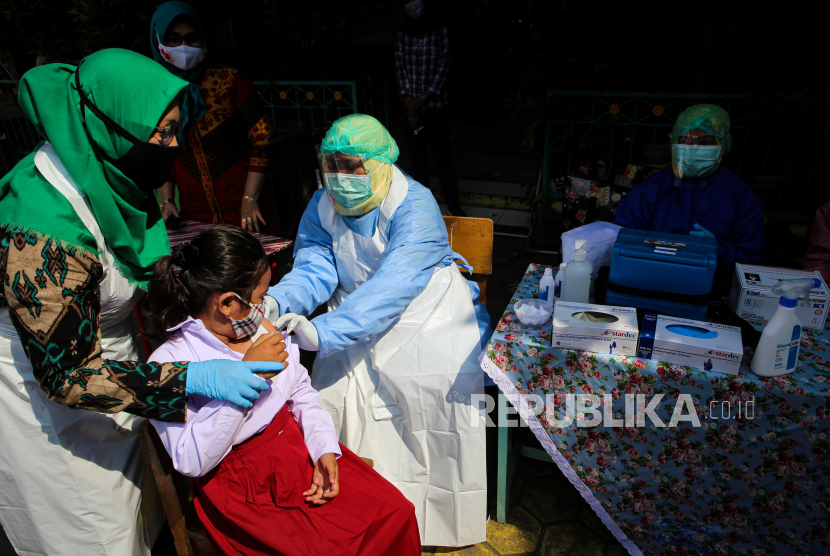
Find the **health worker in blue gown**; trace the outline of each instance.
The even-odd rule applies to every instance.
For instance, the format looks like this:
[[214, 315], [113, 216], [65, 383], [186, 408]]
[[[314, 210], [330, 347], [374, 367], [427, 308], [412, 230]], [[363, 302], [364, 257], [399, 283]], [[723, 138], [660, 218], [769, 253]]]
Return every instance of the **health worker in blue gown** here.
[[[299, 347], [319, 351], [312, 373], [312, 385], [319, 391], [321, 404], [331, 413], [341, 443], [361, 457], [372, 459], [376, 470], [395, 485], [415, 505], [422, 545], [465, 546], [486, 540], [485, 428], [479, 414], [471, 412], [474, 396], [483, 394], [483, 375], [478, 362], [483, 335], [489, 337], [489, 317], [478, 299], [478, 287], [460, 275], [439, 208], [430, 191], [397, 168], [398, 147], [388, 131], [372, 116], [354, 114], [335, 121], [317, 151], [326, 187], [316, 192], [304, 214], [298, 232], [293, 270], [268, 292], [278, 302], [280, 315], [275, 324], [295, 333]], [[305, 318], [325, 302], [329, 311], [309, 321]]]
[[690, 107], [679, 115], [670, 138], [673, 163], [634, 188], [617, 208], [615, 224], [635, 229], [713, 237], [718, 241], [718, 274], [727, 278], [734, 270], [734, 263], [760, 263], [764, 250], [764, 217], [760, 201], [747, 184], [731, 171], [722, 165], [723, 158], [730, 151], [732, 139], [729, 133], [730, 117], [722, 107], [710, 104], [701, 104]]

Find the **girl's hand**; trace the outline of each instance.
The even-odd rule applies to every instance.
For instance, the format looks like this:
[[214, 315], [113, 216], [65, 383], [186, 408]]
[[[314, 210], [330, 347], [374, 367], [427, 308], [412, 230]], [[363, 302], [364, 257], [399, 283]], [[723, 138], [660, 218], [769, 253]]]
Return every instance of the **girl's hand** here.
[[176, 207], [174, 202], [166, 202], [161, 210], [162, 214], [162, 218], [166, 221], [169, 216], [172, 215], [178, 217], [179, 213]]
[[260, 232], [259, 224], [265, 225], [266, 222], [260, 212], [258, 204], [243, 200], [241, 204], [241, 228], [250, 232]]
[[315, 465], [312, 479], [312, 483], [309, 489], [303, 493], [306, 501], [316, 505], [322, 505], [336, 497], [339, 493], [338, 463], [335, 454], [331, 453], [327, 453], [322, 455]]
[[[270, 361], [284, 364], [288, 357], [288, 353], [286, 350], [286, 345], [283, 341], [283, 335], [277, 332], [271, 332], [260, 337], [246, 353], [243, 359], [245, 361]], [[278, 372], [257, 373], [261, 378], [270, 379], [280, 373]]]

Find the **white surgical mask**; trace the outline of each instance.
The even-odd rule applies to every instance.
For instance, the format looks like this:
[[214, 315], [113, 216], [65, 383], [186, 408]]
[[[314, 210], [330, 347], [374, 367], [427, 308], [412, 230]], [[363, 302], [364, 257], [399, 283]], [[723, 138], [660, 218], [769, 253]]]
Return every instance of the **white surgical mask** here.
[[423, 13], [425, 8], [424, 4], [424, 0], [414, 0], [404, 5], [407, 14], [414, 19], [418, 19]]
[[161, 54], [164, 60], [177, 68], [185, 71], [192, 69], [204, 60], [206, 53], [206, 47], [192, 47], [185, 44], [175, 47], [169, 47], [165, 46], [159, 42], [158, 47]]

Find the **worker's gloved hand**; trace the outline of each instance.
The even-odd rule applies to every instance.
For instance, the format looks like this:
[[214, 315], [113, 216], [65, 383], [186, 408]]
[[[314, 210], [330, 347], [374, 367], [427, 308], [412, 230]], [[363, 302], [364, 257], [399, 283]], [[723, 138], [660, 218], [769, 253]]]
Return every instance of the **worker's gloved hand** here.
[[298, 346], [302, 349], [309, 351], [319, 351], [320, 347], [318, 333], [314, 324], [305, 317], [301, 315], [288, 313], [280, 317], [274, 324], [278, 331], [285, 325], [285, 333], [295, 332]]
[[712, 233], [703, 227], [699, 224], [695, 223], [692, 231], [690, 231], [689, 235], [693, 235], [699, 237], [708, 237], [713, 239], [717, 239]]
[[270, 322], [274, 323], [279, 317], [279, 310], [280, 312], [279, 304], [275, 298], [266, 294], [263, 299], [264, 318]]
[[188, 367], [186, 385], [186, 394], [198, 394], [211, 398], [230, 402], [245, 408], [250, 408], [259, 397], [261, 392], [270, 388], [269, 383], [253, 374], [255, 372], [265, 372], [278, 371], [284, 369], [284, 364], [273, 362], [245, 361], [236, 361], [215, 359], [202, 362], [191, 362]]

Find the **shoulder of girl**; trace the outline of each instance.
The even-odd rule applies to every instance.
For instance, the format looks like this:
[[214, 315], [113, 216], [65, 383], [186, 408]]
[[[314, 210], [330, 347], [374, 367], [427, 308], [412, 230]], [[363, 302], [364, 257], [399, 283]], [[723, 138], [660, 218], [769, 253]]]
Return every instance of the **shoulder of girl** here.
[[173, 352], [169, 349], [162, 346], [154, 351], [148, 358], [148, 362], [153, 363], [158, 363], [162, 364], [176, 361]]
[[270, 333], [276, 331], [275, 327], [274, 326], [271, 322], [266, 319], [263, 319], [261, 326], [265, 329], [266, 333]]
[[178, 361], [182, 360], [181, 353], [185, 347], [185, 342], [181, 331], [177, 331], [175, 335], [156, 349], [148, 359], [153, 362], [164, 363]]

